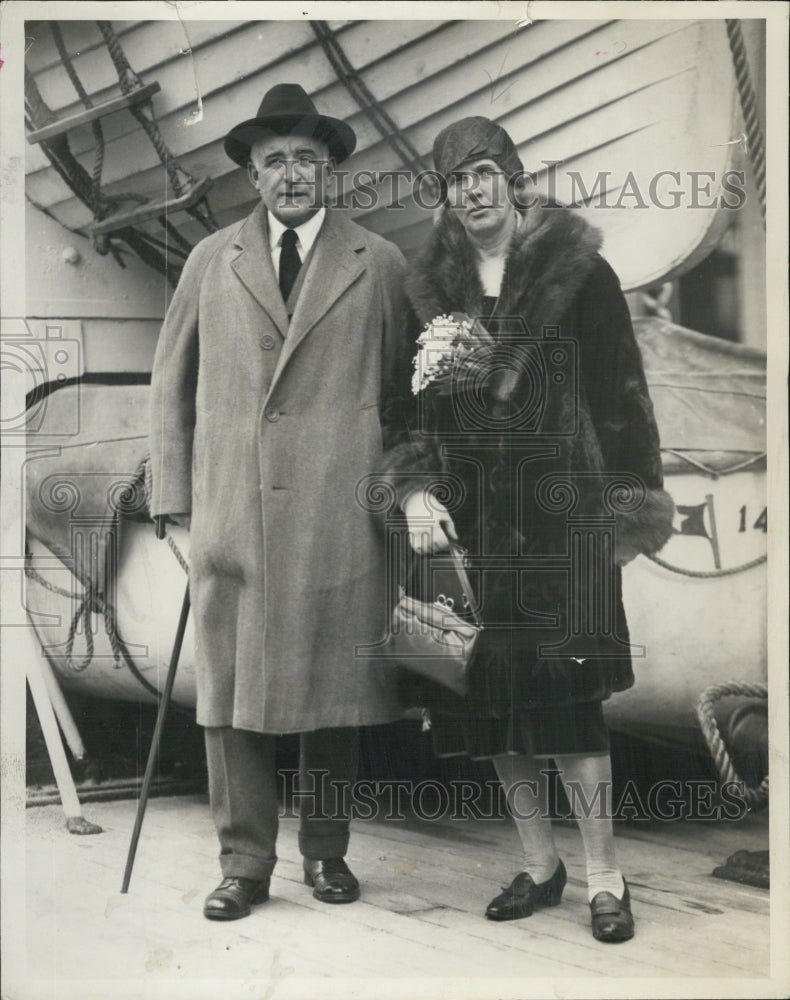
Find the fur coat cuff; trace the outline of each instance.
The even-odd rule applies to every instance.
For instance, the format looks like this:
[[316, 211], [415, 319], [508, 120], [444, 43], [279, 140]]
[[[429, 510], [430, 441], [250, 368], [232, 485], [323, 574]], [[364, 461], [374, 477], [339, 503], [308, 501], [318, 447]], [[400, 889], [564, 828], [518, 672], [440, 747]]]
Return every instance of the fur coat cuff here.
[[619, 513], [616, 519], [616, 537], [618, 547], [643, 554], [651, 554], [661, 550], [673, 533], [673, 522], [675, 506], [671, 496], [662, 488], [647, 490], [644, 502], [638, 510], [631, 513]]

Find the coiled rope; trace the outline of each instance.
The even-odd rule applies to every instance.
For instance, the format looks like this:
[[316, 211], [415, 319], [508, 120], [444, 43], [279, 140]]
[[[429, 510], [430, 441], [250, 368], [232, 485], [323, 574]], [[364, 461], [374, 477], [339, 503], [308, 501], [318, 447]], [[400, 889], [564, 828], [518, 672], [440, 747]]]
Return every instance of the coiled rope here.
[[719, 774], [723, 782], [741, 785], [744, 800], [751, 809], [763, 808], [767, 803], [769, 794], [769, 775], [765, 776], [756, 788], [747, 785], [737, 773], [720, 733], [713, 709], [714, 703], [723, 697], [732, 696], [742, 696], [767, 699], [768, 694], [766, 685], [760, 683], [728, 682], [708, 687], [700, 696], [697, 706], [697, 716], [704, 736]]

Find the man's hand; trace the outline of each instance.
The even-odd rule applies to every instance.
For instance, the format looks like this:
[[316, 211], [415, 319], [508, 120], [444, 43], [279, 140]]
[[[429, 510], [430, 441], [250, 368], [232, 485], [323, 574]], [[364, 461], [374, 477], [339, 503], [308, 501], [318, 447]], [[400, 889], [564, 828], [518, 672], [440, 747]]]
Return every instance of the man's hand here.
[[458, 537], [451, 517], [444, 505], [428, 490], [415, 490], [404, 501], [403, 508], [408, 524], [409, 542], [414, 550], [422, 555], [448, 550], [452, 541], [458, 541]]
[[189, 531], [191, 527], [191, 514], [185, 513], [171, 513], [167, 515], [169, 520]]

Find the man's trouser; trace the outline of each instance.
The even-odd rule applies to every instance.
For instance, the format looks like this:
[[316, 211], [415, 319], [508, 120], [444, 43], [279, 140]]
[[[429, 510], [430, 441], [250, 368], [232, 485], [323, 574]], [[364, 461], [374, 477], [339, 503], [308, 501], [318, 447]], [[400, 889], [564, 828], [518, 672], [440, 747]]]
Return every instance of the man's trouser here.
[[[276, 736], [225, 727], [205, 727], [211, 809], [221, 848], [220, 861], [223, 877], [234, 876], [261, 880], [271, 875], [276, 862], [276, 840], [278, 828], [278, 788], [275, 759]], [[356, 778], [358, 763], [358, 738], [356, 728], [336, 728], [300, 733], [299, 790], [299, 848], [304, 857], [322, 860], [344, 856], [348, 848], [351, 786]]]

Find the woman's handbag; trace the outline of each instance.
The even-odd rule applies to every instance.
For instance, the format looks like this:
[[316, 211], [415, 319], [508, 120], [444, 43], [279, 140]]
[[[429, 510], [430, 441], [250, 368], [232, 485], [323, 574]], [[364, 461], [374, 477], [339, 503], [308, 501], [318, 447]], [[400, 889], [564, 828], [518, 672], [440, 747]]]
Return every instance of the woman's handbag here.
[[464, 549], [451, 543], [450, 553], [462, 604], [461, 614], [454, 610], [456, 598], [439, 593], [432, 603], [407, 595], [401, 586], [399, 600], [393, 611], [389, 635], [384, 649], [385, 655], [406, 669], [444, 686], [461, 696], [466, 694], [469, 667], [478, 638], [483, 626], [475, 606], [474, 597], [464, 564]]

